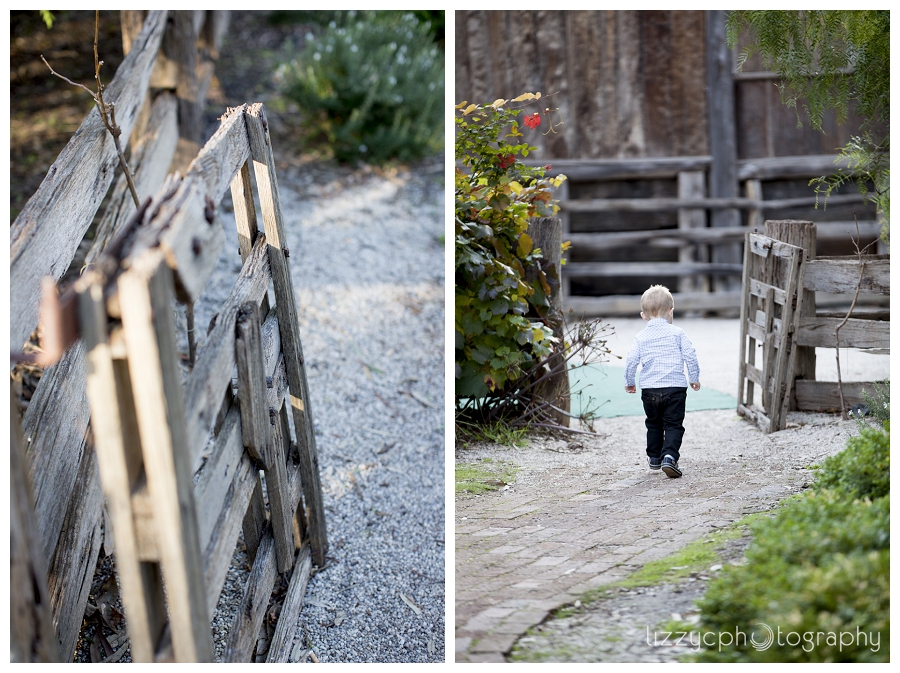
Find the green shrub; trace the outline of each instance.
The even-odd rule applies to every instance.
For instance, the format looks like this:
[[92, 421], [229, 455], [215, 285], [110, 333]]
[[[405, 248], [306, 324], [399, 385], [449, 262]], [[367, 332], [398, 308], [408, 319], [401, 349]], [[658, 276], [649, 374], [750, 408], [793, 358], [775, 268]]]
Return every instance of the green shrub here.
[[890, 494], [890, 477], [889, 473], [890, 455], [890, 436], [888, 432], [868, 427], [862, 427], [859, 435], [850, 438], [844, 451], [825, 460], [814, 486], [816, 490], [831, 489], [850, 499], [861, 498], [878, 498]]
[[465, 101], [457, 106], [456, 159], [465, 167], [456, 171], [455, 196], [455, 337], [457, 402], [462, 397], [478, 397], [504, 389], [552, 351], [552, 329], [541, 320], [528, 317], [530, 310], [541, 316], [549, 305], [550, 284], [559, 281], [538, 269], [536, 282], [525, 279], [525, 268], [534, 267], [542, 255], [526, 232], [529, 218], [554, 215], [559, 208], [551, 197], [551, 187], [560, 185], [565, 176], [544, 179], [544, 169], [526, 166], [519, 158], [536, 149], [523, 141], [517, 118], [522, 109], [511, 109], [508, 104], [538, 100], [540, 94], [524, 94], [513, 101], [500, 100], [484, 105], [469, 104]]
[[420, 22], [413, 13], [382, 15], [378, 12], [359, 12], [341, 25], [334, 21], [317, 37], [312, 36], [301, 55], [280, 68], [278, 75], [286, 97], [296, 102], [304, 116], [304, 124], [313, 135], [327, 141], [339, 162], [362, 160], [373, 164], [390, 160], [408, 161], [442, 150], [444, 134], [444, 57], [433, 41], [429, 22]]
[[[889, 544], [890, 496], [873, 500], [850, 500], [841, 492], [824, 490], [805, 494], [777, 512], [773, 519], [760, 521], [751, 526], [756, 537], [746, 553], [747, 565], [725, 568], [698, 603], [701, 610], [701, 637], [708, 648], [697, 656], [704, 661], [889, 661]], [[828, 642], [827, 633], [859, 632], [869, 635], [852, 643]], [[745, 641], [719, 648], [719, 636], [739, 632], [745, 633]], [[762, 644], [767, 634], [764, 624], [773, 632], [776, 640], [767, 648], [756, 648], [751, 640]], [[813, 646], [803, 639], [820, 632], [824, 633]], [[878, 639], [878, 651], [873, 651], [874, 644], [868, 638]]]

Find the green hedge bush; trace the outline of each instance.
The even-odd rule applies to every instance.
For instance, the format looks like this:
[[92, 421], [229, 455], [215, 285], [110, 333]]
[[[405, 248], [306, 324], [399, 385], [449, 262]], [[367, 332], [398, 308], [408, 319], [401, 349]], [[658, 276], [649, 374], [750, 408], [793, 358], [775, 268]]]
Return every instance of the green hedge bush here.
[[862, 427], [859, 435], [849, 438], [846, 450], [825, 460], [814, 486], [816, 490], [832, 489], [847, 498], [878, 498], [890, 494], [890, 476], [889, 472], [890, 454], [890, 446], [889, 433], [869, 427]]
[[331, 22], [321, 35], [311, 37], [300, 56], [280, 68], [278, 75], [284, 96], [294, 101], [304, 114], [304, 125], [313, 136], [326, 140], [338, 161], [380, 163], [391, 160], [408, 161], [442, 150], [444, 135], [444, 55], [434, 42], [430, 24], [419, 20], [411, 13], [356, 12], [353, 21]]
[[[788, 501], [771, 519], [763, 519], [751, 525], [755, 538], [746, 552], [747, 565], [726, 567], [698, 603], [701, 610], [701, 638], [707, 647], [696, 657], [702, 661], [800, 662], [805, 661], [889, 661], [890, 643], [890, 559], [889, 432], [871, 429], [849, 440], [847, 449], [825, 461], [813, 489]], [[745, 640], [719, 648], [720, 634], [735, 634], [737, 630], [745, 634]], [[770, 631], [775, 641], [763, 647]]]

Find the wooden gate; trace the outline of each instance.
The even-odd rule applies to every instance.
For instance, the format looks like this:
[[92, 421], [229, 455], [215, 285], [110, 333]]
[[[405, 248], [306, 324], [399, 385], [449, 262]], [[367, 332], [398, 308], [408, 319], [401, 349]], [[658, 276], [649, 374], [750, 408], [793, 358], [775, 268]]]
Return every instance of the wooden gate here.
[[[790, 397], [788, 372], [794, 372], [796, 352], [793, 330], [794, 316], [800, 314], [804, 271], [804, 249], [754, 233], [748, 233], [745, 242], [744, 267], [740, 319], [741, 335], [739, 369], [738, 413], [754, 422], [764, 432], [769, 433], [784, 428]], [[759, 390], [759, 405], [755, 398], [757, 386]], [[757, 364], [758, 354], [762, 360]]]
[[[101, 478], [116, 541], [116, 559], [134, 661], [213, 661], [210, 622], [241, 532], [252, 564], [249, 580], [229, 633], [224, 660], [250, 661], [278, 574], [294, 570], [268, 654], [268, 661], [287, 661], [312, 564], [323, 565], [327, 544], [313, 424], [270, 138], [262, 104], [230, 109], [183, 179], [172, 176], [75, 286], [78, 316], [88, 362], [87, 386]], [[184, 383], [172, 316], [174, 301], [195, 302], [211, 274], [224, 240], [215, 207], [230, 184], [244, 265], [229, 298], [220, 309]], [[258, 231], [249, 174], [253, 162], [265, 233]], [[270, 283], [277, 301], [271, 309], [267, 298]], [[291, 443], [291, 420], [298, 441]], [[237, 371], [236, 396], [232, 376]]]

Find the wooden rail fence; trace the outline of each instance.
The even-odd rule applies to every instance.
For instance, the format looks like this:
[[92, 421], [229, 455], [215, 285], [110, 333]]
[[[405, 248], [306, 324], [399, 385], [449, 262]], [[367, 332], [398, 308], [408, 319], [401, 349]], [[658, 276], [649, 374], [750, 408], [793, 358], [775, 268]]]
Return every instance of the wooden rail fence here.
[[[210, 616], [216, 605], [241, 532], [252, 564], [249, 580], [229, 634], [224, 659], [231, 662], [251, 660], [277, 575], [293, 570], [287, 595], [268, 652], [268, 661], [287, 661], [312, 564], [323, 565], [327, 542], [314, 431], [272, 149], [262, 104], [230, 109], [183, 179], [171, 178], [90, 269], [76, 282], [75, 293], [89, 371], [87, 381], [100, 473], [116, 541], [116, 558], [134, 661], [213, 661]], [[244, 266], [227, 302], [221, 307], [183, 387], [172, 316], [175, 300], [196, 301], [211, 274], [225, 239], [214, 209], [230, 185]], [[249, 175], [253, 164], [265, 233], [259, 232]], [[271, 309], [266, 295], [271, 283], [277, 303]], [[231, 376], [236, 367], [238, 384], [235, 398]], [[298, 441], [291, 442], [291, 421]]]
[[[19, 424], [18, 414], [10, 419], [21, 432], [26, 477], [31, 483], [35, 541], [43, 568], [54, 633], [53, 642], [37, 648], [51, 660], [72, 661], [100, 549], [112, 552], [112, 535], [104, 536], [103, 498], [89, 420], [89, 406], [85, 395], [86, 367], [84, 345], [80, 339], [67, 350], [60, 361], [46, 369]], [[221, 40], [228, 23], [228, 12], [196, 11], [123, 11], [122, 17], [125, 58], [105, 90], [105, 99], [116, 104], [116, 119], [123, 131], [120, 140], [127, 152], [140, 196], [157, 192], [172, 165], [186, 167], [193, 155], [181, 164], [173, 160], [179, 142], [199, 141], [187, 127], [184, 117], [202, 110]], [[123, 177], [115, 181], [117, 154], [96, 110], [90, 112], [10, 229], [10, 346], [20, 351], [38, 323], [41, 277], [60, 278], [66, 272], [108, 191], [109, 199], [84, 262], [89, 269], [136, 211]], [[14, 603], [23, 584], [14, 582], [10, 592]], [[173, 46], [175, 24], [185, 42]], [[167, 57], [169, 77], [160, 78], [160, 68]], [[31, 646], [21, 646], [18, 652], [35, 652]], [[180, 50], [181, 57], [159, 56]], [[17, 620], [20, 614], [14, 608], [11, 619]]]
[[[676, 308], [680, 311], [711, 311], [734, 310], [740, 308], [742, 292], [715, 285], [715, 278], [741, 277], [744, 266], [738, 261], [715, 261], [728, 257], [714, 254], [717, 248], [741, 244], [748, 232], [762, 229], [765, 214], [812, 208], [818, 203], [815, 196], [763, 199], [763, 182], [815, 177], [834, 170], [834, 155], [814, 155], [737, 161], [737, 178], [743, 185], [744, 196], [714, 198], [707, 195], [707, 181], [712, 162], [711, 156], [592, 160], [582, 159], [554, 160], [548, 174], [565, 174], [569, 179], [560, 187], [560, 217], [563, 222], [563, 239], [571, 242], [570, 260], [564, 267], [563, 284], [566, 306], [579, 316], [626, 315], [637, 312], [637, 295], [590, 296], [572, 293], [572, 280], [625, 279], [647, 278], [648, 284], [661, 277], [677, 277]], [[611, 216], [633, 214], [658, 215], [675, 212], [678, 228], [660, 228], [651, 221], [637, 225], [625, 224], [613, 231], [573, 231], [572, 218], [586, 213]], [[652, 196], [637, 198], [571, 198], [572, 191], [584, 192], [585, 186], [621, 185], [636, 184], [673, 180], [677, 196]], [[832, 244], [850, 241], [856, 233], [856, 222], [845, 219], [818, 223], [818, 240]], [[678, 249], [678, 261], [610, 261], [610, 254], [627, 258], [627, 249]], [[713, 226], [712, 213], [736, 210], [746, 213], [743, 226]], [[830, 210], [864, 204], [859, 194], [835, 194], [827, 200]], [[864, 219], [858, 227], [863, 240], [877, 239], [881, 226], [873, 219]], [[845, 298], [823, 298], [823, 303], [840, 303]]]

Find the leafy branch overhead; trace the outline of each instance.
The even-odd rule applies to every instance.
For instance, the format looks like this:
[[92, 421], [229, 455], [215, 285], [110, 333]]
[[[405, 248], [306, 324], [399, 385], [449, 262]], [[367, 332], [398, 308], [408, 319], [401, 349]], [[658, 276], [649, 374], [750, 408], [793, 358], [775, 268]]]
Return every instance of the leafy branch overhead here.
[[[553, 216], [559, 210], [552, 197], [552, 188], [558, 187], [566, 176], [545, 178], [545, 168], [528, 167], [520, 160], [535, 149], [525, 141], [517, 118], [523, 110], [510, 108], [509, 103], [537, 101], [541, 95], [528, 93], [510, 101], [501, 98], [490, 104], [479, 105], [465, 101], [456, 106], [456, 160], [463, 168], [457, 168], [455, 182], [455, 298], [456, 396], [475, 397], [501, 390], [550, 353], [556, 339], [548, 322], [528, 316], [546, 314], [552, 283], [559, 282], [538, 269], [537, 279], [532, 283], [525, 279], [526, 268], [535, 267], [542, 254], [527, 233], [529, 218]], [[540, 124], [540, 114], [528, 118], [528, 127]]]
[[890, 151], [890, 12], [886, 10], [804, 10], [798, 11], [740, 10], [730, 12], [727, 19], [728, 45], [734, 47], [743, 28], [749, 28], [750, 42], [738, 56], [738, 69], [755, 51], [760, 54], [765, 65], [779, 74], [783, 80], [779, 85], [784, 104], [797, 110], [799, 125], [802, 111], [812, 127], [821, 131], [827, 112], [834, 111], [838, 123], [846, 121], [851, 108], [864, 120], [858, 131], [839, 152], [835, 174], [814, 179], [816, 192], [826, 197], [847, 182], [855, 183], [860, 193], [876, 204], [881, 214], [883, 226], [882, 236], [887, 242], [890, 213], [889, 161]]

